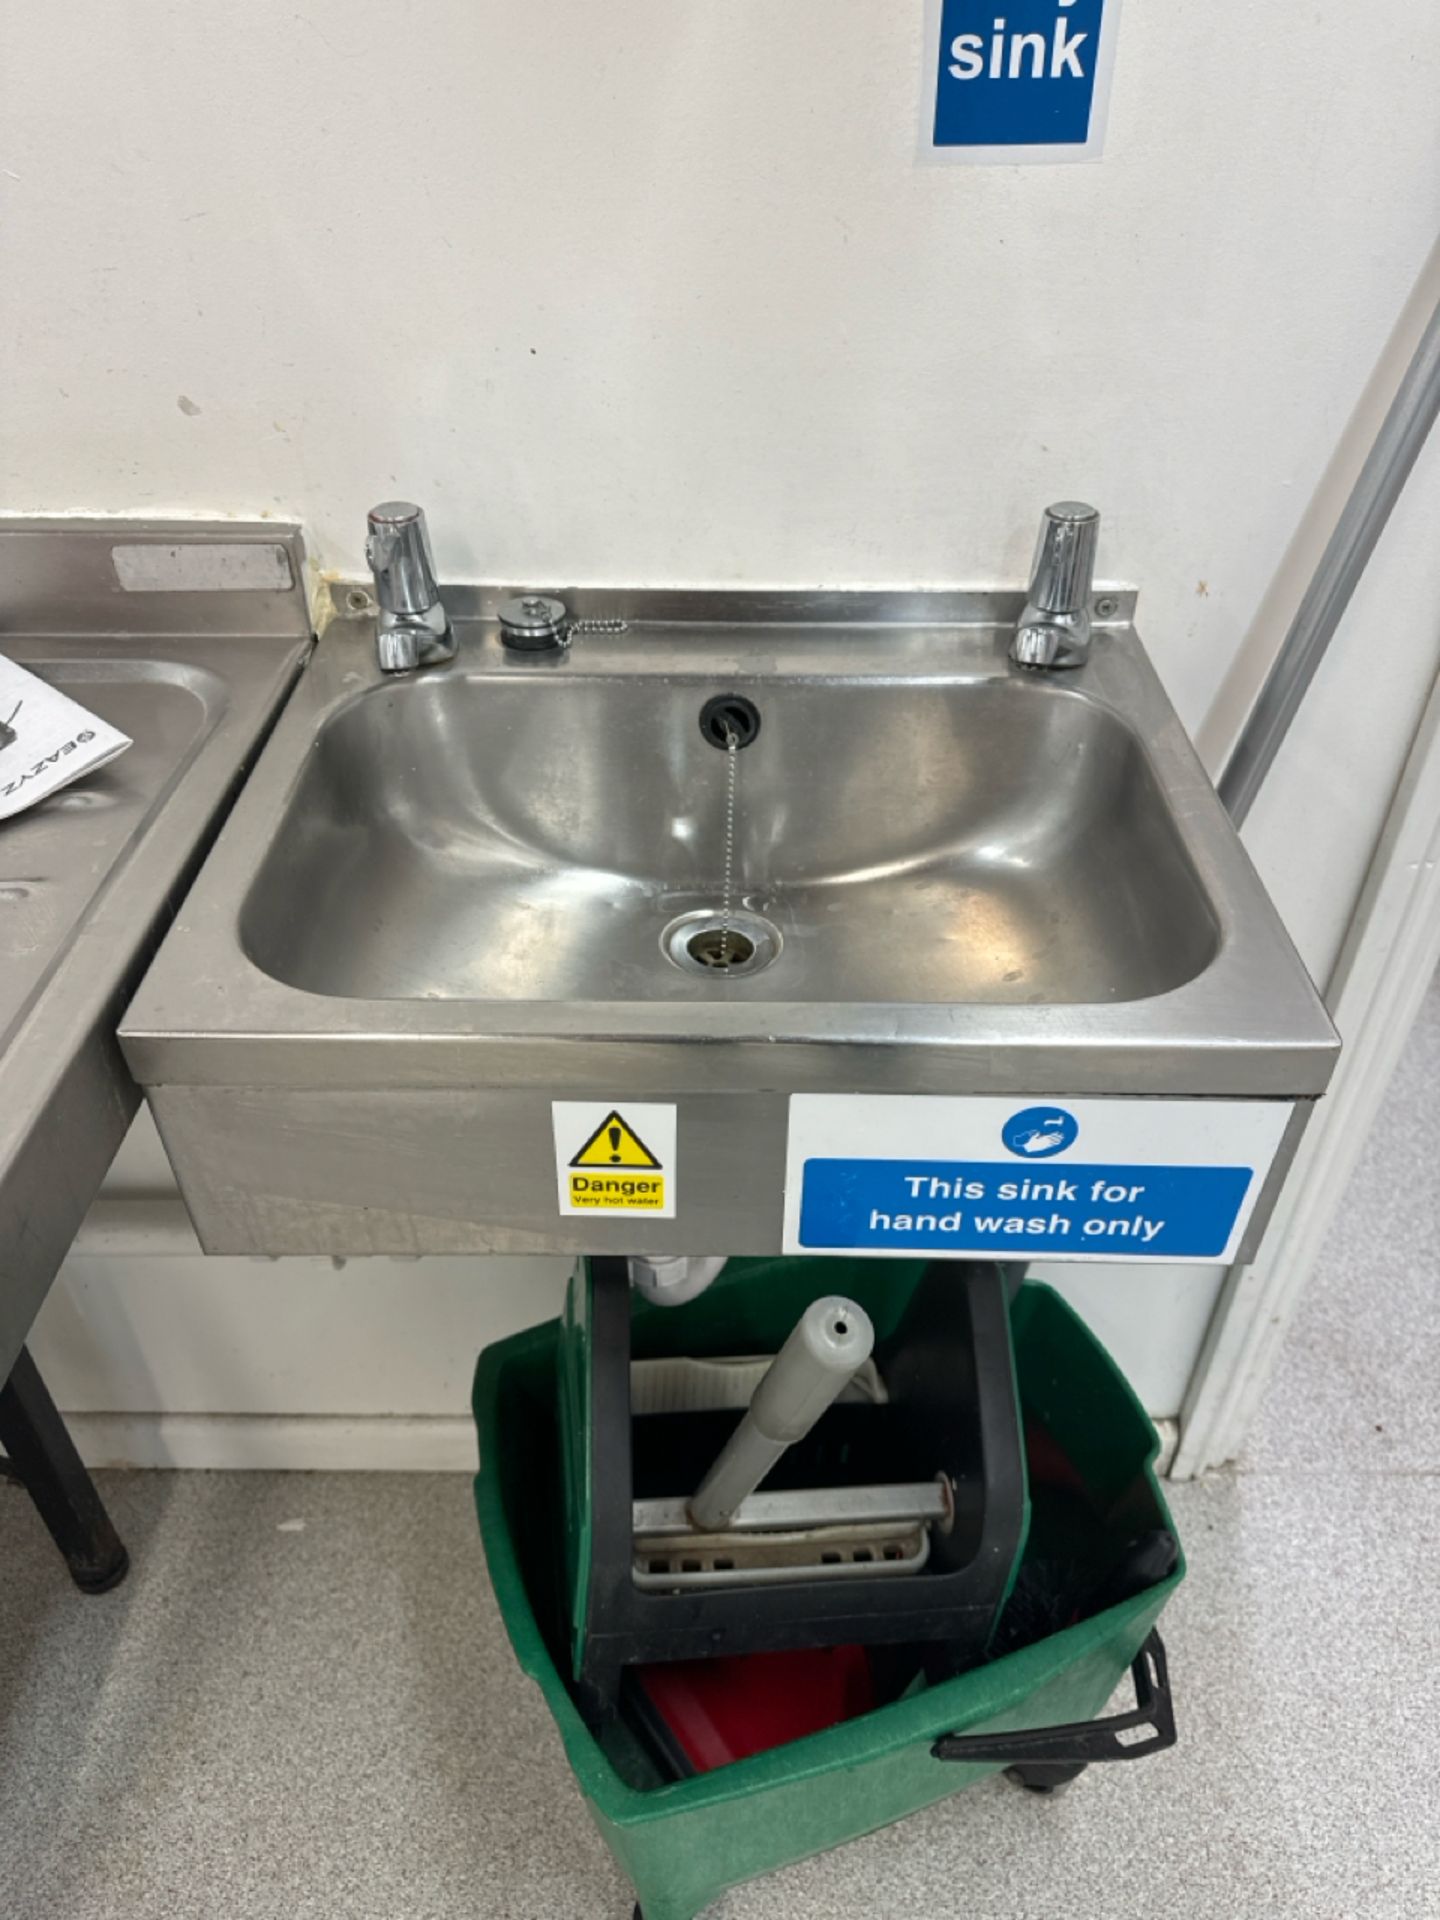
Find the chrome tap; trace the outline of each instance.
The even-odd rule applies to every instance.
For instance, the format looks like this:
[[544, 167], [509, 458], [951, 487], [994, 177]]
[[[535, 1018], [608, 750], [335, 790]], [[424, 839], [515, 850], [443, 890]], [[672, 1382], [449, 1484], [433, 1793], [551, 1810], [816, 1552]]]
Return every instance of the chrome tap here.
[[456, 645], [438, 588], [423, 510], [409, 502], [389, 501], [370, 509], [365, 554], [374, 578], [375, 595], [379, 608], [376, 637], [379, 666], [385, 672], [402, 672], [441, 663], [454, 657]]
[[1067, 500], [1048, 507], [1043, 516], [1027, 601], [1010, 646], [1010, 659], [1024, 668], [1057, 669], [1083, 665], [1089, 656], [1091, 631], [1090, 606], [1100, 518], [1095, 507]]

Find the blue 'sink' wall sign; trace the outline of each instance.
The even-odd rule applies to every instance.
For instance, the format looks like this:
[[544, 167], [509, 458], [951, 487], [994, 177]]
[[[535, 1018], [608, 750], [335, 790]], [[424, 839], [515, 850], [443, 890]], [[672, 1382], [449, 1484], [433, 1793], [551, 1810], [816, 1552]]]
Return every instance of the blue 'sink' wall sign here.
[[932, 64], [933, 86], [928, 115], [928, 142], [934, 157], [1005, 162], [1095, 158], [1101, 151], [1120, 0], [931, 0], [927, 58]]

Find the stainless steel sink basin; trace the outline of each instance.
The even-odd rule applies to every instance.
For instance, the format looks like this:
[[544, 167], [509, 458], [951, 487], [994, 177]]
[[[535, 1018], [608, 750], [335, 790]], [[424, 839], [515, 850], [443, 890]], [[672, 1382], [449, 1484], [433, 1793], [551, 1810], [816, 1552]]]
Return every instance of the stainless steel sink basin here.
[[[511, 655], [498, 644], [491, 590], [448, 595], [460, 644], [454, 662], [397, 680], [377, 673], [371, 619], [335, 620], [122, 1027], [204, 1242], [212, 1251], [317, 1252], [596, 1249], [756, 1252], [780, 1247], [788, 1101], [803, 1093], [1195, 1097], [1299, 1103], [1282, 1163], [1334, 1063], [1334, 1033], [1143, 652], [1124, 596], [1083, 669], [1034, 676], [1005, 655], [1020, 595], [572, 595], [578, 612], [626, 617], [625, 633], [582, 636], [564, 656]], [[551, 1101], [673, 1102], [686, 1174], [679, 1217], [647, 1221], [558, 1215]], [[760, 731], [732, 757], [701, 734], [702, 709], [718, 693], [750, 701]], [[731, 760], [736, 787], [727, 965], [719, 967]]]
[[[610, 670], [584, 646], [562, 672], [444, 674], [378, 687], [325, 719], [243, 905], [239, 933], [248, 958], [272, 978], [310, 993], [346, 999], [673, 1003], [1082, 1004], [1141, 1000], [1193, 981], [1217, 954], [1220, 926], [1147, 754], [1128, 725], [1093, 698], [1038, 679], [967, 674], [897, 680], [885, 649], [843, 666], [830, 643], [805, 642], [775, 671], [766, 658], [740, 662], [725, 684], [764, 716], [757, 738], [737, 755], [733, 868], [738, 902], [779, 934], [769, 963], [728, 977], [669, 958], [665, 930], [684, 915], [704, 924], [723, 895], [728, 759], [703, 736], [696, 719], [718, 683], [701, 661], [658, 677]], [[649, 643], [637, 640], [625, 652], [638, 666]]]

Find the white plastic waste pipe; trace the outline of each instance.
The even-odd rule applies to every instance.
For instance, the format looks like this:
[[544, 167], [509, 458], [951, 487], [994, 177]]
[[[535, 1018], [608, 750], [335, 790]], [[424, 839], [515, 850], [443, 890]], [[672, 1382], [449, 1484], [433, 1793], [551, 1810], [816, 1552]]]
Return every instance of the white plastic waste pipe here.
[[668, 1307], [684, 1304], [704, 1293], [726, 1264], [726, 1257], [674, 1256], [631, 1256], [628, 1262], [629, 1279], [636, 1291], [653, 1304]]

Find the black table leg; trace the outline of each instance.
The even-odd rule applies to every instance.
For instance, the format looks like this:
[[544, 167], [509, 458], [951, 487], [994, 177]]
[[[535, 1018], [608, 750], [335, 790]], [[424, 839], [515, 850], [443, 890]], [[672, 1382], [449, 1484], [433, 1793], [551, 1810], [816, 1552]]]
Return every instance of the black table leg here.
[[105, 1592], [124, 1580], [130, 1558], [27, 1349], [22, 1348], [6, 1384], [0, 1390], [0, 1438], [11, 1472], [27, 1490], [68, 1565], [76, 1585], [89, 1594]]

